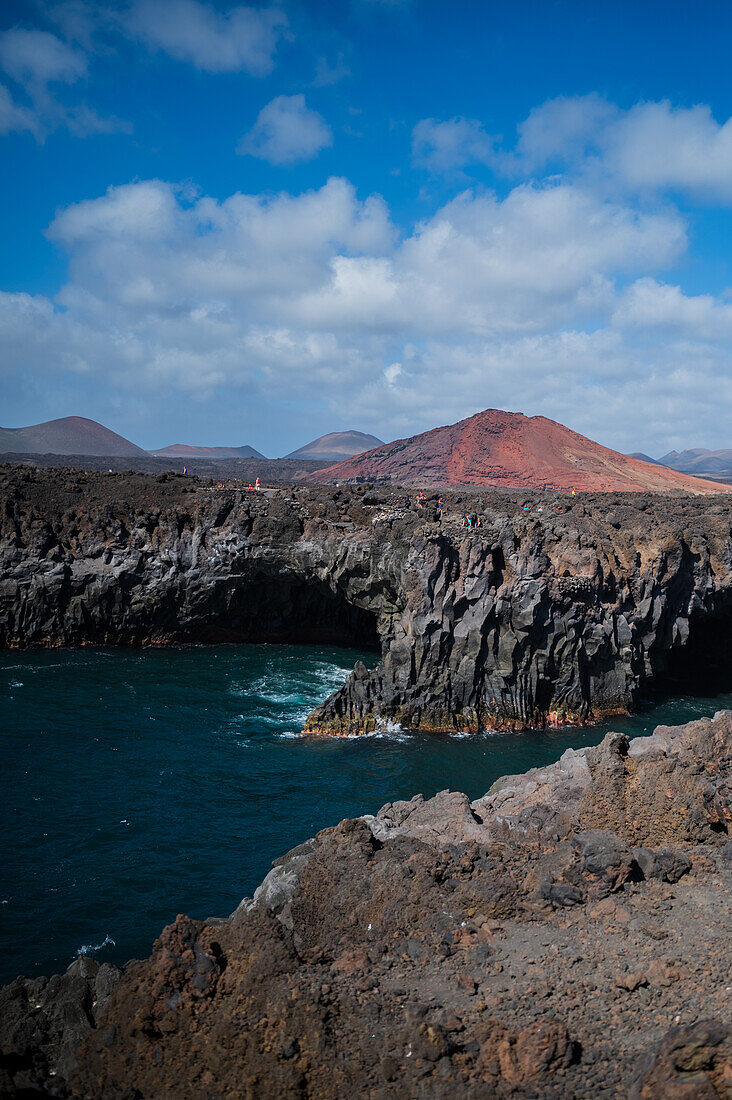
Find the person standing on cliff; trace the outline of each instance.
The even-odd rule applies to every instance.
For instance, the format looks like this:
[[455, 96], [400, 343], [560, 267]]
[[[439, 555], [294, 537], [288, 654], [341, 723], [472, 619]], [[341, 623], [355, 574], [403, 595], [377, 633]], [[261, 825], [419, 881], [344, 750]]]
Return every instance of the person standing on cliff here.
[[256, 491], [260, 491], [261, 487], [260, 486], [260, 480], [258, 476], [255, 481], [255, 487]]

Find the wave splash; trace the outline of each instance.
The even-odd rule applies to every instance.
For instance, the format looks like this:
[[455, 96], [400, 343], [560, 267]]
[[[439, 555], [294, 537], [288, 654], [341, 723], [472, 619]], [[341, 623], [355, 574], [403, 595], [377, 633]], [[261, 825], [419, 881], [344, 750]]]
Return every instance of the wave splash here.
[[80, 947], [77, 952], [77, 956], [87, 956], [108, 946], [116, 946], [115, 941], [107, 934], [102, 942], [98, 944], [85, 944]]

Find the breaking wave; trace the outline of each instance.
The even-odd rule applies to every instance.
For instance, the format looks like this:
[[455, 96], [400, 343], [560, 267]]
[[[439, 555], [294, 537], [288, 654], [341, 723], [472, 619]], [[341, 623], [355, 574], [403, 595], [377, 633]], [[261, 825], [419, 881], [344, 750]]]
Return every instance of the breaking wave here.
[[95, 944], [85, 944], [80, 947], [77, 952], [77, 956], [86, 956], [101, 950], [106, 947], [110, 946], [112, 947], [116, 946], [115, 941], [107, 934], [102, 942]]

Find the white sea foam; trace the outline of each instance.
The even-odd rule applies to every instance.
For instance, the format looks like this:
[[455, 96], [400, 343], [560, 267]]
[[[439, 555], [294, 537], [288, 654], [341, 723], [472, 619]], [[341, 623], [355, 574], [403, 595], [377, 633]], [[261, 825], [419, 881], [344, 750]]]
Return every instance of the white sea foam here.
[[[227, 693], [246, 699], [254, 713], [238, 716], [236, 722], [254, 731], [277, 728], [277, 736], [286, 739], [298, 739], [303, 736], [299, 728], [316, 705], [344, 684], [352, 669], [321, 660], [305, 670], [300, 667], [283, 670], [281, 662], [273, 662], [271, 669], [266, 668], [264, 674], [248, 682], [239, 679], [228, 683]], [[394, 736], [401, 731], [392, 724], [387, 724], [378, 732], [378, 736]]]
[[390, 719], [377, 718], [377, 723], [378, 731], [385, 733], [391, 733], [391, 734], [404, 732], [400, 724]]
[[452, 740], [490, 738], [510, 735], [504, 730], [496, 730], [484, 727], [477, 731], [454, 730], [448, 732], [447, 736]]
[[8, 683], [10, 688], [21, 688], [24, 686], [23, 682], [16, 680], [12, 680]]
[[107, 934], [102, 942], [97, 944], [85, 944], [80, 947], [77, 952], [77, 955], [88, 955], [100, 950], [108, 946], [116, 946], [115, 941]]

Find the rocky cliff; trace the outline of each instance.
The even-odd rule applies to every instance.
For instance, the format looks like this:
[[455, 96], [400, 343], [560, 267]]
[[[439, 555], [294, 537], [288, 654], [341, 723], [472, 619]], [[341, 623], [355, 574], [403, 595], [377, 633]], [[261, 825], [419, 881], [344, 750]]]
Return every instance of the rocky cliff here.
[[[373, 669], [358, 664], [347, 683], [307, 719], [308, 731], [331, 734], [360, 733], [386, 721], [432, 730], [473, 730], [581, 721], [628, 709], [651, 684], [678, 686], [730, 667], [729, 625], [732, 620], [732, 499], [728, 496], [588, 494], [445, 493], [442, 516], [435, 495], [419, 509], [408, 492], [293, 486], [256, 493], [235, 482], [222, 490], [203, 480], [172, 475], [99, 474], [4, 467], [0, 475], [0, 645], [157, 644], [191, 640], [318, 640], [375, 646]], [[464, 527], [466, 514], [480, 519], [480, 527]]]
[[117, 969], [80, 958], [64, 976], [17, 980], [0, 991], [0, 1092], [3, 1096], [198, 1100], [367, 1097], [371, 1100], [484, 1100], [512, 1096], [546, 1100], [706, 1098], [724, 1100], [731, 1095], [732, 1049], [729, 978], [732, 956], [728, 925], [732, 893], [732, 711], [631, 741], [611, 732], [597, 748], [567, 751], [557, 764], [500, 780], [475, 803], [456, 791], [385, 805], [378, 814], [328, 828], [277, 861], [260, 888], [227, 919], [194, 920], [181, 915], [157, 939], [150, 958]]

